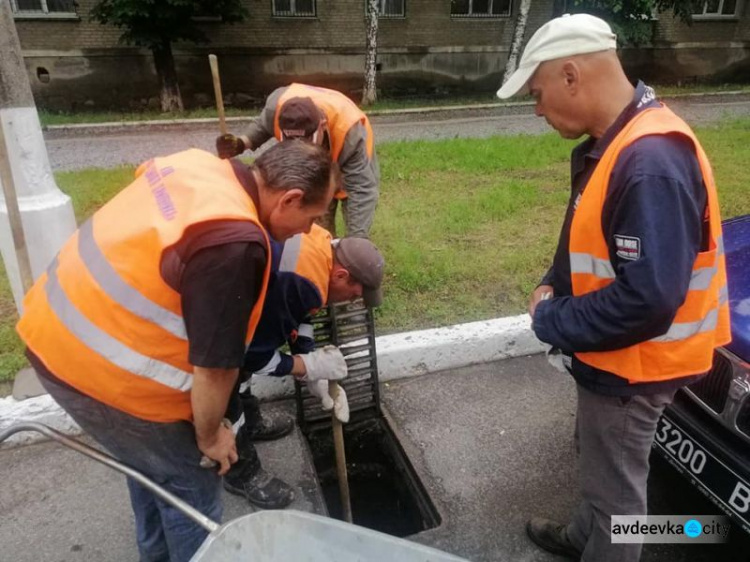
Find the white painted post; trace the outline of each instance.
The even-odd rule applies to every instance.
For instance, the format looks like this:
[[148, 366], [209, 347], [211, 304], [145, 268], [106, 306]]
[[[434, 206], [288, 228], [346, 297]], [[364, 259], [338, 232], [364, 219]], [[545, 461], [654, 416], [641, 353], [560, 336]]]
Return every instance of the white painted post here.
[[[0, 126], [5, 142], [10, 170], [15, 188], [27, 250], [30, 259], [32, 276], [36, 278], [41, 274], [66, 240], [77, 229], [71, 199], [59, 190], [53, 177], [39, 119], [22, 57], [20, 44], [14, 23], [10, 3], [2, 1], [0, 5], [0, 110]], [[21, 309], [24, 290], [10, 224], [8, 207], [0, 189], [0, 249], [19, 313]]]

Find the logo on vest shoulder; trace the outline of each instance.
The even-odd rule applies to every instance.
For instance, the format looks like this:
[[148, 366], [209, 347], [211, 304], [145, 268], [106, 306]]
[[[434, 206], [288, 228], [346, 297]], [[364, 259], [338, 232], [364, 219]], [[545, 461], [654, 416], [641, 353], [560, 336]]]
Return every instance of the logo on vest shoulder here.
[[638, 260], [641, 256], [641, 243], [640, 239], [641, 238], [621, 235], [615, 235], [614, 238], [617, 251], [616, 254], [620, 258], [628, 260]]
[[649, 86], [645, 86], [643, 95], [639, 101], [637, 105], [637, 109], [641, 108], [655, 99], [656, 99], [656, 95], [654, 89]]

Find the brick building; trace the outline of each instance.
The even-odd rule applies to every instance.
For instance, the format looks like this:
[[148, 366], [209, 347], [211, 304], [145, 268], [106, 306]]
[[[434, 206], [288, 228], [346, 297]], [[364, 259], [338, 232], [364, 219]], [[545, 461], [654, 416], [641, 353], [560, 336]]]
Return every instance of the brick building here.
[[[230, 25], [207, 18], [203, 25], [211, 42], [207, 45], [177, 44], [174, 49], [181, 89], [187, 106], [211, 104], [212, 90], [206, 54], [213, 52], [220, 56], [223, 87], [231, 103], [249, 103], [262, 99], [272, 88], [296, 80], [339, 88], [354, 95], [362, 87], [365, 41], [365, 0], [243, 0], [250, 16], [242, 23]], [[378, 65], [378, 87], [387, 92], [492, 91], [500, 82], [512, 38], [519, 0], [381, 0]], [[119, 44], [120, 29], [91, 22], [88, 15], [95, 0], [10, 0], [36, 101], [44, 107], [62, 109], [86, 107], [133, 107], [155, 102], [158, 86], [150, 51]], [[653, 20], [652, 44], [638, 49], [623, 49], [623, 59], [631, 74], [663, 82], [704, 79], [750, 80], [750, 0], [711, 0], [705, 5], [708, 13], [699, 15], [689, 27], [667, 14]], [[565, 4], [562, 0], [533, 0], [527, 30], [527, 37]]]

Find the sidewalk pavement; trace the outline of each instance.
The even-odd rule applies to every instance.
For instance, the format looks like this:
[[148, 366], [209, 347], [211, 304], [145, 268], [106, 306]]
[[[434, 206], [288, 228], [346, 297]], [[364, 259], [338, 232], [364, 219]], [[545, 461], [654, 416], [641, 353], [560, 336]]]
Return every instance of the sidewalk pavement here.
[[[383, 406], [405, 450], [443, 519], [440, 527], [415, 535], [412, 539], [477, 561], [550, 562], [563, 559], [540, 552], [524, 535], [525, 520], [535, 514], [565, 520], [577, 502], [575, 459], [572, 438], [576, 392], [572, 380], [549, 367], [543, 356], [537, 355], [387, 382], [382, 388]], [[133, 540], [133, 526], [123, 477], [51, 442], [0, 451], [0, 474], [4, 482], [0, 490], [0, 558], [19, 562], [136, 561], [137, 555]], [[315, 510], [318, 495], [297, 433], [279, 442], [261, 445], [261, 456], [266, 467], [302, 489], [296, 509]], [[663, 514], [718, 512], [667, 467], [656, 464], [650, 484], [650, 510]], [[747, 560], [750, 541], [738, 534], [729, 545], [646, 545], [642, 562], [741, 562]], [[248, 511], [248, 506], [234, 496], [227, 501], [225, 520]], [[291, 407], [289, 401], [275, 407]]]

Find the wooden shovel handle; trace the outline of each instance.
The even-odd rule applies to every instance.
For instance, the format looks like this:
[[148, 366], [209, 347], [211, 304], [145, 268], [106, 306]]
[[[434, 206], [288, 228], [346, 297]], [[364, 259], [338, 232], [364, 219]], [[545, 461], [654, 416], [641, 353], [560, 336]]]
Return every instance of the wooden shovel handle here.
[[[348, 478], [344, 445], [343, 426], [341, 422], [336, 418], [335, 413], [332, 413], [332, 419], [333, 435], [336, 458], [337, 473], [340, 491], [342, 508], [345, 520], [350, 523], [353, 523], [352, 516]], [[333, 381], [329, 381], [329, 393], [335, 402], [339, 392], [339, 386], [337, 382]]]
[[223, 100], [218, 63], [217, 57], [213, 54], [209, 54], [209, 62], [211, 70], [215, 96], [216, 104], [219, 120], [220, 131], [222, 135], [227, 134], [227, 130]]

